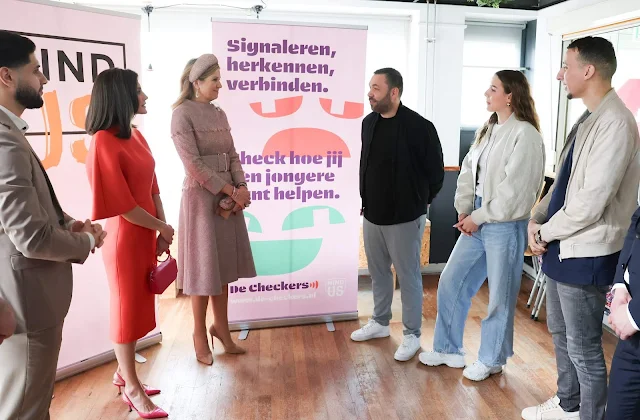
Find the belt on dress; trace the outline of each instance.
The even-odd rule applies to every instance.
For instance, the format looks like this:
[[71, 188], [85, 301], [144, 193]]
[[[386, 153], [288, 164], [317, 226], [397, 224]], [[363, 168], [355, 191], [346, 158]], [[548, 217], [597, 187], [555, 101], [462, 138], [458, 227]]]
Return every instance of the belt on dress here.
[[217, 172], [230, 172], [230, 155], [227, 153], [222, 153], [218, 154], [205, 155], [201, 157], [206, 166], [213, 170]]

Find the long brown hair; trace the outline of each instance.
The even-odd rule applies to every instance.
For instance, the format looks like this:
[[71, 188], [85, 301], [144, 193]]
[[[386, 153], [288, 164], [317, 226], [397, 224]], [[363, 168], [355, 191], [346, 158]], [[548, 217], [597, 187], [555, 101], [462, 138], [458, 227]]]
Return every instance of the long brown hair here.
[[[516, 119], [529, 122], [540, 132], [539, 118], [536, 111], [534, 98], [532, 98], [530, 86], [527, 79], [522, 72], [513, 70], [501, 70], [495, 74], [503, 85], [503, 88], [506, 94], [513, 94], [510, 103], [515, 115]], [[494, 112], [489, 119], [476, 133], [476, 143], [480, 143], [487, 133], [490, 126], [498, 122], [498, 114]]]
[[85, 122], [85, 128], [88, 134], [93, 135], [98, 131], [118, 126], [119, 131], [116, 137], [123, 139], [130, 139], [132, 129], [132, 121], [139, 107], [137, 88], [138, 82], [138, 74], [128, 69], [112, 68], [101, 72], [97, 77], [93, 85], [91, 97]]
[[[195, 99], [195, 90], [193, 84], [189, 80], [191, 70], [197, 59], [194, 58], [189, 60], [183, 71], [180, 81], [181, 91], [179, 96], [175, 103], [171, 106], [174, 109], [183, 103], [187, 100], [191, 100]], [[215, 64], [210, 67], [202, 74], [198, 80], [204, 80], [220, 69], [219, 64]]]

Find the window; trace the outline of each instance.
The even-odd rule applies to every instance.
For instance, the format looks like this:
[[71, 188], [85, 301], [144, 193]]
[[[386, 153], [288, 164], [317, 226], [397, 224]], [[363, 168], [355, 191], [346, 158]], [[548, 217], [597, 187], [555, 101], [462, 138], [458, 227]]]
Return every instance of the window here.
[[[595, 35], [608, 39], [613, 44], [617, 60], [617, 70], [613, 78], [612, 83], [615, 90], [636, 117], [640, 126], [640, 21], [634, 26]], [[586, 108], [581, 99], [567, 100], [566, 93], [563, 87], [560, 92], [558, 128], [556, 143], [557, 156], [559, 156], [570, 130]], [[563, 45], [563, 55], [571, 41], [571, 40], [564, 40]]]
[[467, 22], [465, 33], [463, 57], [462, 102], [461, 127], [466, 128], [476, 128], [482, 125], [488, 118], [489, 114], [486, 108], [484, 93], [488, 88], [492, 77], [497, 71], [507, 69], [521, 69], [522, 53], [522, 37], [525, 26], [520, 24], [497, 24], [478, 22]]

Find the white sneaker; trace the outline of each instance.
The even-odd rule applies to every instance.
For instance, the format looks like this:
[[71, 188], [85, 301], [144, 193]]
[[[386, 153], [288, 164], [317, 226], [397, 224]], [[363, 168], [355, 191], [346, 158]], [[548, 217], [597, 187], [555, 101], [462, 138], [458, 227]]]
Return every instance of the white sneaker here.
[[439, 366], [444, 364], [452, 368], [461, 368], [465, 367], [465, 359], [463, 355], [455, 354], [451, 354], [441, 353], [433, 351], [428, 351], [420, 354], [419, 357], [420, 362], [426, 365], [431, 366]]
[[579, 412], [566, 412], [559, 406], [560, 402], [559, 397], [555, 396], [544, 403], [534, 407], [525, 408], [521, 413], [523, 420], [556, 420], [579, 419]]
[[378, 323], [374, 320], [370, 319], [366, 325], [359, 329], [355, 331], [351, 334], [351, 339], [358, 342], [365, 341], [376, 338], [382, 338], [390, 336], [390, 330], [389, 326], [383, 326]]
[[463, 376], [468, 379], [474, 381], [482, 381], [488, 378], [490, 375], [495, 374], [502, 372], [502, 366], [489, 367], [478, 360], [470, 366], [464, 369]]
[[421, 347], [420, 338], [413, 334], [408, 335], [404, 335], [403, 340], [400, 346], [395, 353], [394, 359], [398, 361], [407, 361], [413, 358], [418, 351]]

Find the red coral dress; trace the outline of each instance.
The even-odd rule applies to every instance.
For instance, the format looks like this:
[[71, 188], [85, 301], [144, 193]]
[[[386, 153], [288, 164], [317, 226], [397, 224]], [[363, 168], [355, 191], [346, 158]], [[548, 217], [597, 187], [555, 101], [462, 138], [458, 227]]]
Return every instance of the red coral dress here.
[[128, 343], [144, 337], [155, 328], [155, 296], [148, 287], [148, 278], [151, 271], [157, 264], [155, 254], [157, 232], [130, 223], [121, 216], [139, 206], [152, 215], [158, 217], [152, 195], [159, 193], [155, 172], [155, 162], [147, 142], [138, 130], [133, 129], [131, 139], [120, 139], [116, 137], [117, 129], [101, 130], [93, 136], [86, 161], [86, 168], [93, 195], [92, 201], [93, 205], [92, 220], [107, 219], [105, 229], [108, 234], [101, 249], [110, 289], [110, 338], [115, 343]]

